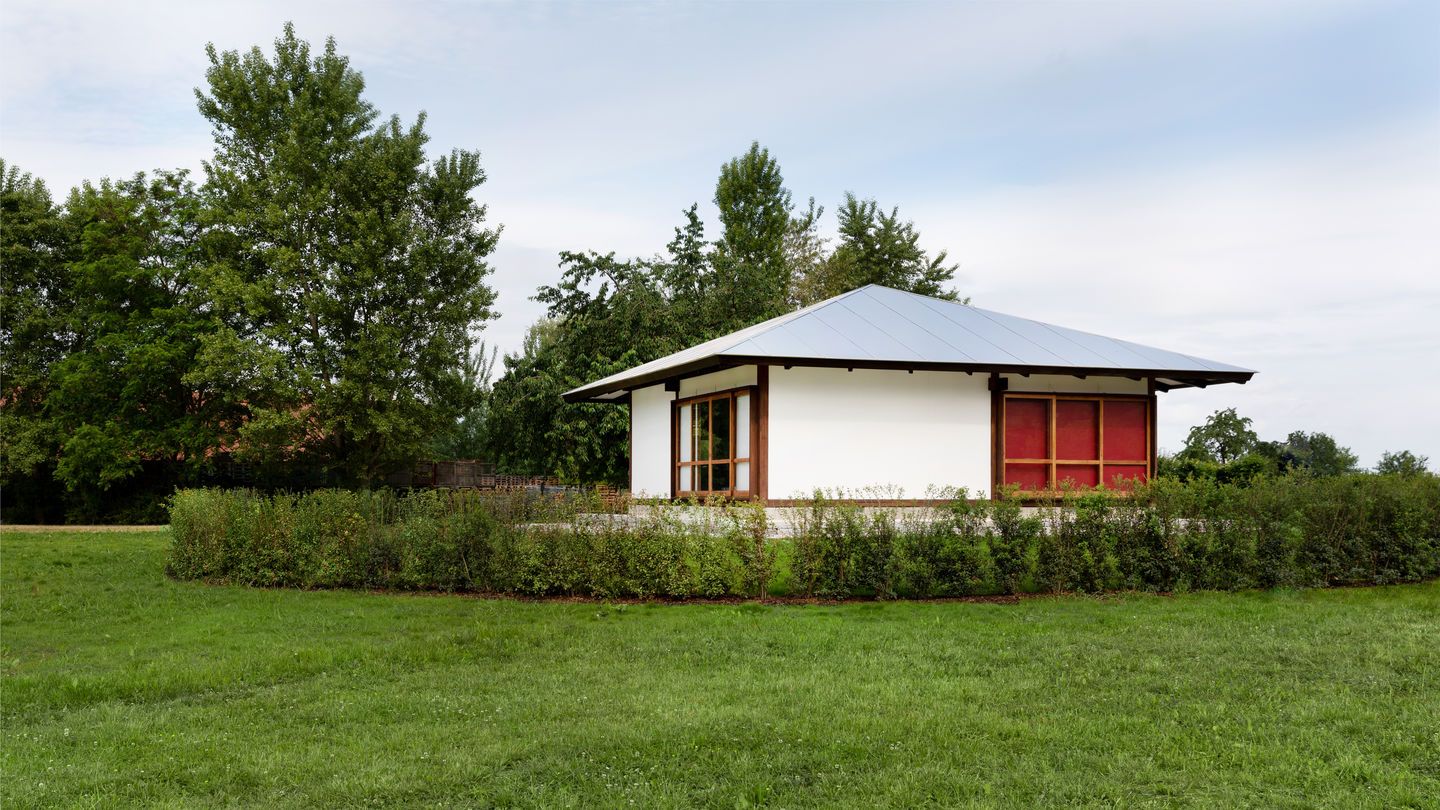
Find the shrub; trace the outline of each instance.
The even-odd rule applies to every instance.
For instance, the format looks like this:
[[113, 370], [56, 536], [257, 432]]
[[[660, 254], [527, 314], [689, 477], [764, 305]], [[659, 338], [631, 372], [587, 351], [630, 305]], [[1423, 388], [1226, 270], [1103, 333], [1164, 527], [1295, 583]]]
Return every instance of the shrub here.
[[1043, 531], [1043, 521], [1037, 516], [1024, 514], [1015, 493], [1011, 491], [993, 504], [990, 513], [994, 531], [991, 535], [989, 544], [995, 570], [995, 584], [1002, 593], [1010, 594], [1019, 592], [1028, 580], [1034, 579], [1034, 565], [1038, 550], [1038, 543]]
[[793, 594], [831, 598], [960, 595], [1030, 590], [1067, 591], [1227, 589], [1280, 586], [1297, 587], [1402, 582], [1440, 576], [1440, 477], [1354, 474], [1324, 478], [1260, 476], [1242, 486], [1212, 477], [1150, 481], [1121, 499], [1102, 492], [1064, 498], [1039, 509], [1026, 508], [1010, 493], [995, 502], [971, 502], [964, 491], [948, 492], [923, 510], [863, 509], [837, 493], [818, 493], [797, 509], [793, 537], [772, 538], [765, 509], [757, 504], [658, 505], [634, 515], [598, 514], [594, 499], [511, 493], [318, 490], [300, 495], [207, 489], [179, 491], [169, 503], [173, 540], [166, 571], [178, 578], [267, 586], [311, 588], [361, 587], [612, 598], [762, 597], [779, 587]]

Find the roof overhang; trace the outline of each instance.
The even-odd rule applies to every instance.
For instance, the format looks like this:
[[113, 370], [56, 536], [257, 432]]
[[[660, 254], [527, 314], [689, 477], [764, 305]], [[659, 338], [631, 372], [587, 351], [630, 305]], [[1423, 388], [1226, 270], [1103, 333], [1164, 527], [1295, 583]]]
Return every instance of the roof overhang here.
[[566, 402], [623, 402], [633, 390], [735, 367], [749, 365], [919, 371], [937, 371], [976, 374], [1056, 375], [1078, 377], [1120, 377], [1135, 380], [1154, 380], [1155, 390], [1163, 391], [1192, 387], [1203, 388], [1217, 384], [1232, 383], [1245, 384], [1255, 375], [1254, 371], [1210, 371], [1155, 369], [1088, 368], [1069, 366], [1008, 365], [935, 362], [734, 355], [716, 355], [608, 384], [596, 383], [569, 391], [563, 395]]

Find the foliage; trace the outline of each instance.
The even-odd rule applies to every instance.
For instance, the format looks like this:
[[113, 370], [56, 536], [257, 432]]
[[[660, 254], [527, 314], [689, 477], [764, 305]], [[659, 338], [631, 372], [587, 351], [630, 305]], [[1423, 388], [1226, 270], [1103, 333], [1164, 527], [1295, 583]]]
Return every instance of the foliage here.
[[486, 211], [470, 194], [486, 180], [476, 152], [460, 150], [427, 165], [423, 114], [407, 127], [396, 117], [377, 123], [377, 110], [363, 98], [364, 80], [337, 51], [333, 39], [315, 57], [288, 23], [271, 59], [257, 47], [246, 53], [208, 51], [207, 92], [196, 91], [200, 111], [214, 128], [218, 151], [206, 164], [208, 213], [215, 231], [213, 277], [219, 327], [192, 379], [229, 381], [253, 412], [239, 436], [246, 451], [263, 458], [309, 455], [346, 480], [366, 483], [421, 453], [429, 440], [467, 410], [473, 398], [461, 371], [472, 350], [472, 330], [492, 316], [493, 291], [484, 283], [499, 231], [482, 228]]
[[154, 520], [163, 517], [163, 501], [175, 487], [214, 477], [232, 454], [254, 463], [257, 480], [273, 485], [316, 480], [363, 484], [443, 443], [475, 449], [484, 391], [470, 360], [474, 333], [492, 314], [493, 292], [484, 284], [498, 231], [482, 228], [485, 212], [470, 196], [484, 179], [476, 153], [458, 151], [427, 165], [423, 116], [408, 128], [379, 116], [362, 97], [364, 82], [331, 43], [316, 57], [288, 24], [272, 55], [210, 51], [207, 90], [196, 92], [200, 110], [213, 127], [217, 147], [198, 191], [180, 171], [82, 185], [56, 207], [42, 183], [0, 162], [0, 247], [5, 268], [0, 307], [4, 390], [0, 392], [0, 470], [7, 520]]
[[485, 451], [485, 429], [492, 400], [493, 376], [499, 349], [488, 351], [482, 341], [462, 367], [462, 383], [468, 394], [466, 398], [470, 403], [455, 422], [432, 439], [428, 455], [439, 460], [470, 460], [483, 458]]
[[919, 246], [919, 234], [913, 223], [901, 219], [896, 207], [885, 213], [875, 200], [862, 200], [847, 192], [838, 211], [839, 241], [833, 253], [816, 268], [817, 277], [804, 283], [804, 303], [811, 303], [869, 284], [876, 284], [941, 298], [957, 299], [957, 293], [948, 287], [959, 265], [946, 265], [948, 254], [943, 250], [932, 257]]
[[1038, 591], [1184, 590], [1382, 584], [1440, 576], [1440, 477], [1355, 474], [1345, 476], [1268, 478], [1245, 485], [1164, 479], [1139, 487], [1127, 497], [1095, 492], [1027, 514], [1013, 500], [969, 501], [963, 491], [940, 494], [931, 507], [906, 511], [860, 506], [840, 492], [819, 492], [795, 511], [790, 533], [770, 538], [765, 511], [756, 504], [649, 506], [635, 515], [596, 514], [593, 500], [466, 492], [397, 494], [324, 490], [297, 496], [207, 489], [181, 491], [170, 513], [175, 540], [169, 570], [179, 578], [300, 587], [371, 587], [599, 597], [677, 598], [782, 594], [830, 599], [957, 596]]
[[74, 241], [70, 226], [43, 182], [0, 159], [0, 299], [0, 485], [6, 489], [7, 517], [12, 516], [18, 488], [23, 503], [34, 505], [21, 519], [47, 517], [42, 495], [54, 470], [58, 438], [44, 413], [53, 367], [64, 358], [74, 339], [66, 313], [69, 308], [69, 281], [65, 269]]
[[714, 196], [723, 230], [712, 257], [713, 280], [708, 298], [707, 331], [723, 334], [785, 313], [789, 296], [790, 270], [787, 264], [787, 241], [793, 229], [791, 192], [785, 186], [779, 163], [755, 141], [746, 153], [722, 165]]
[[1376, 467], [1376, 472], [1382, 474], [1411, 475], [1420, 475], [1428, 473], [1429, 458], [1423, 455], [1418, 455], [1406, 450], [1395, 452], [1385, 451]]
[[1289, 434], [1285, 442], [1280, 446], [1278, 455], [1286, 468], [1297, 469], [1319, 476], [1334, 476], [1355, 471], [1358, 467], [1358, 457], [1347, 448], [1339, 446], [1334, 438], [1324, 433], [1307, 433], [1303, 431], [1294, 431]]
[[535, 299], [547, 305], [547, 312], [519, 353], [505, 356], [505, 373], [495, 385], [486, 453], [506, 472], [556, 475], [565, 480], [623, 485], [628, 477], [628, 414], [613, 405], [560, 402], [562, 392], [871, 282], [954, 299], [945, 287], [954, 275], [943, 252], [932, 258], [918, 246], [919, 235], [913, 224], [851, 196], [841, 214], [841, 243], [832, 253], [818, 230], [823, 211], [811, 198], [803, 211], [797, 211], [777, 160], [756, 142], [747, 151], [722, 165], [714, 196], [722, 228], [718, 241], [707, 242], [697, 206], [688, 208], [664, 254], [647, 259], [621, 259], [610, 253], [564, 251], [560, 256], [561, 280], [539, 288]]
[[1240, 417], [1233, 407], [1214, 412], [1202, 425], [1194, 426], [1188, 434], [1182, 456], [1189, 458], [1227, 464], [1253, 451], [1258, 443], [1258, 436], [1252, 428], [1253, 421], [1248, 417]]

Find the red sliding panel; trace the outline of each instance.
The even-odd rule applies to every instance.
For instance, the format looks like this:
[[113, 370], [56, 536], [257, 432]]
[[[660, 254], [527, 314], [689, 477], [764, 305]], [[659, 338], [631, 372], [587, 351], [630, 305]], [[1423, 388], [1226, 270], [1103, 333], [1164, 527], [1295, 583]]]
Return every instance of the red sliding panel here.
[[1073, 488], [1090, 488], [1100, 484], [1100, 470], [1098, 464], [1083, 465], [1079, 464], [1058, 464], [1056, 468], [1056, 474], [1059, 484], [1064, 485], [1067, 481]]
[[1144, 462], [1149, 456], [1147, 440], [1148, 418], [1145, 401], [1109, 400], [1104, 404], [1104, 439], [1103, 458], [1107, 460]]
[[1095, 400], [1058, 400], [1056, 404], [1056, 460], [1099, 460], [1099, 421], [1100, 403]]
[[1042, 490], [1050, 488], [1049, 474], [1051, 466], [1047, 463], [1006, 463], [1005, 468], [1005, 484], [1010, 485], [1017, 485], [1023, 490]]
[[1030, 493], [1059, 488], [1081, 490], [1097, 487], [1127, 488], [1148, 478], [1151, 439], [1149, 403], [1137, 398], [1079, 394], [1007, 394], [1004, 400], [1003, 427], [1002, 482]]
[[1005, 408], [1005, 459], [1050, 459], [1049, 445], [1050, 401], [1046, 399], [1006, 399]]

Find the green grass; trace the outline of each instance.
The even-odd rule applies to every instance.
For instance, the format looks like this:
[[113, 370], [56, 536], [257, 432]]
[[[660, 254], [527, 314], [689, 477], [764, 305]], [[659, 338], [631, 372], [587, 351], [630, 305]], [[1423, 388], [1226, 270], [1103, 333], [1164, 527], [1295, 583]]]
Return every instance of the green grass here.
[[0, 648], [3, 657], [3, 751], [0, 756], [2, 806], [233, 805], [809, 806], [950, 805], [1436, 806], [1440, 798], [1440, 584], [1300, 592], [1027, 599], [1018, 604], [616, 605], [490, 601], [463, 597], [262, 590], [171, 582], [162, 573], [167, 533], [6, 535], [0, 538]]

